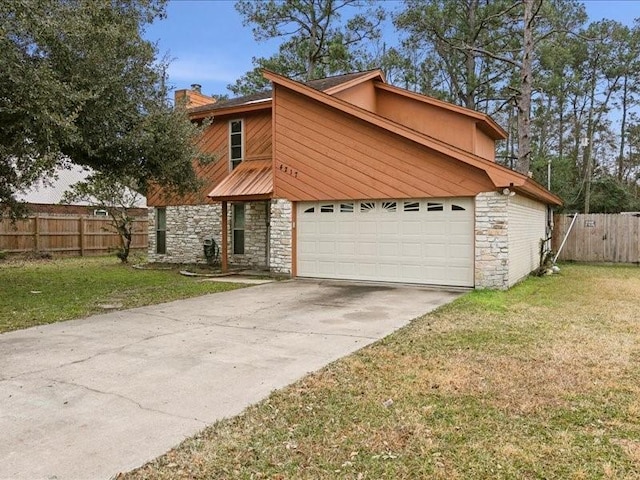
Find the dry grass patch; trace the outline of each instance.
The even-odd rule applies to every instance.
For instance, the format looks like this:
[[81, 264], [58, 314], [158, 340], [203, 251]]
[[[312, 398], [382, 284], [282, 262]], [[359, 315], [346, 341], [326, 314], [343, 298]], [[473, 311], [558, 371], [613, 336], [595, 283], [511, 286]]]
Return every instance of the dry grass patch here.
[[403, 330], [280, 391], [235, 418], [219, 422], [153, 462], [121, 477], [129, 480], [159, 478], [381, 479], [556, 478], [566, 479], [640, 478], [640, 329], [640, 269], [626, 267], [566, 266], [560, 276], [530, 279], [508, 292], [475, 292], [416, 321]]

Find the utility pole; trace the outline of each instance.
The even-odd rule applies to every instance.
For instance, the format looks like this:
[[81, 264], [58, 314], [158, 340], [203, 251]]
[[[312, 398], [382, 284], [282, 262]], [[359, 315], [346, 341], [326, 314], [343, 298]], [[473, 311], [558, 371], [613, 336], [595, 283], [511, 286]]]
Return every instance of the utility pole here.
[[584, 212], [585, 214], [589, 214], [590, 208], [591, 184], [593, 166], [592, 168], [592, 154], [591, 147], [592, 143], [589, 138], [583, 137], [580, 144], [583, 148], [583, 154], [585, 158], [586, 166], [586, 176]]

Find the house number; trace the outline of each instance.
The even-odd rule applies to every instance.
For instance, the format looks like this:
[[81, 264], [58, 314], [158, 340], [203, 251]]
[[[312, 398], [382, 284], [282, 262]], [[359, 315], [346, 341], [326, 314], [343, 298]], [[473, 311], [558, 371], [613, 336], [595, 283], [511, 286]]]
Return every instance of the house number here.
[[298, 171], [293, 169], [290, 167], [280, 162], [279, 166], [279, 170], [286, 174], [288, 174], [294, 177], [296, 179], [298, 175]]

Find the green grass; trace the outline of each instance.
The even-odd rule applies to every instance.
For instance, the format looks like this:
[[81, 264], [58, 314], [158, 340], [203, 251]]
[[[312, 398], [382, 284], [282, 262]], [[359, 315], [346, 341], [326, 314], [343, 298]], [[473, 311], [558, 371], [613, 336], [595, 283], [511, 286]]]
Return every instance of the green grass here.
[[640, 478], [640, 268], [632, 267], [566, 265], [559, 276], [529, 279], [508, 292], [473, 292], [436, 311], [412, 322], [408, 327], [277, 392], [237, 417], [218, 422], [151, 463], [121, 477], [127, 480], [156, 479], [266, 479], [406, 479], [423, 478], [446, 479], [565, 479]]
[[72, 258], [44, 261], [0, 263], [0, 333], [33, 326], [67, 320], [105, 311], [100, 305], [109, 304], [129, 308], [235, 289], [241, 285], [231, 283], [203, 282], [199, 279], [180, 276], [176, 270], [140, 270], [122, 264], [114, 257], [90, 257], [86, 258]]

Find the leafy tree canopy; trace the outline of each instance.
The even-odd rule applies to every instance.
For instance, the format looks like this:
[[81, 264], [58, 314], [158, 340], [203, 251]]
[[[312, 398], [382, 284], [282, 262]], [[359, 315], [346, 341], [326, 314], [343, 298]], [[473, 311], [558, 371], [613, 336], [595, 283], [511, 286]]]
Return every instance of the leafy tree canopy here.
[[15, 213], [19, 207], [14, 195], [38, 179], [51, 173], [55, 167], [70, 162], [134, 179], [142, 192], [151, 181], [174, 191], [183, 192], [195, 187], [197, 180], [191, 165], [199, 132], [189, 121], [184, 111], [172, 109], [166, 102], [163, 73], [166, 65], [159, 61], [155, 45], [141, 38], [144, 27], [157, 18], [164, 16], [165, 0], [112, 0], [108, 2], [85, 0], [4, 0], [0, 5], [0, 175], [0, 203]]
[[[385, 17], [385, 10], [372, 0], [238, 0], [235, 8], [242, 17], [244, 26], [251, 25], [256, 42], [282, 37], [283, 41], [276, 54], [268, 58], [253, 58], [256, 68], [248, 72], [234, 84], [227, 87], [237, 95], [245, 95], [269, 88], [260, 71], [265, 68], [290, 77], [305, 81], [366, 68], [367, 48], [370, 42], [377, 40], [380, 36], [379, 26]], [[346, 20], [341, 17], [343, 13], [350, 14]]]

